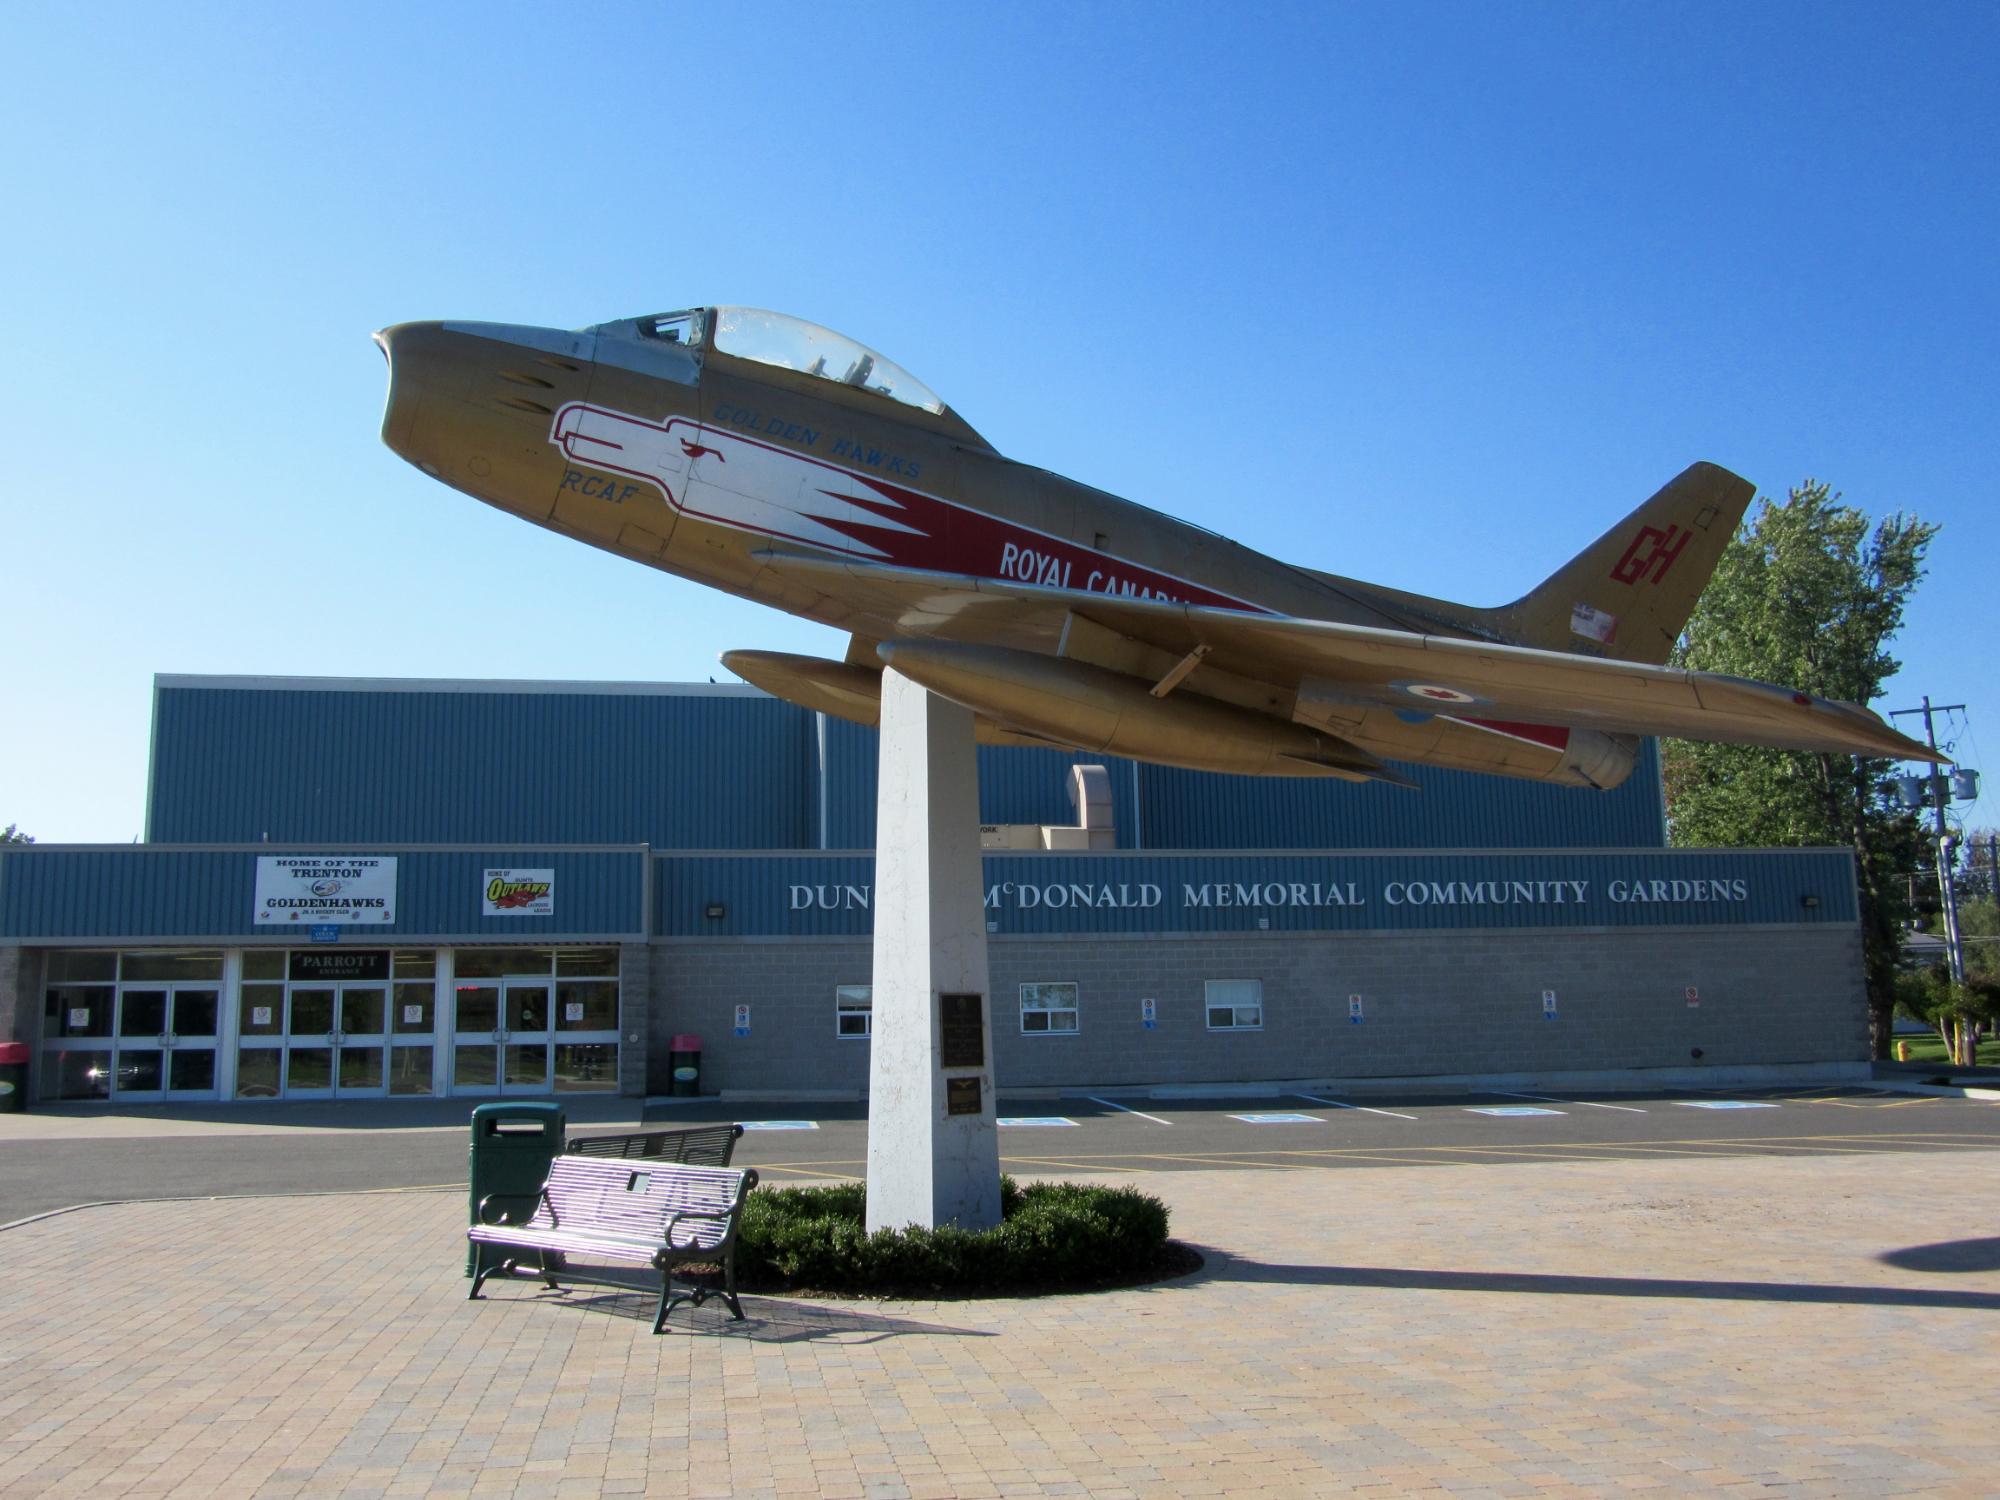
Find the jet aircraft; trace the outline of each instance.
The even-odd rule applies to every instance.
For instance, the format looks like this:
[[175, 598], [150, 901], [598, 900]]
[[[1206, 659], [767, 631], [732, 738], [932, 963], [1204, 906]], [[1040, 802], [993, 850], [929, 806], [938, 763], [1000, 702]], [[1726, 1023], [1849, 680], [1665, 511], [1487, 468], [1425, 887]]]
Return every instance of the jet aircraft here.
[[1536, 587], [1509, 604], [1478, 608], [1365, 583], [1275, 559], [1130, 501], [1002, 456], [922, 382], [876, 351], [808, 321], [747, 307], [718, 306], [613, 321], [573, 331], [479, 322], [404, 322], [375, 335], [391, 364], [383, 441], [430, 476], [533, 523], [656, 568], [832, 626], [851, 637], [842, 661], [743, 649], [721, 658], [739, 676], [793, 702], [861, 723], [877, 722], [884, 666], [973, 711], [980, 741], [1075, 748], [1213, 772], [1409, 782], [1398, 761], [1603, 789], [1624, 781], [1646, 734], [1917, 760], [1941, 758], [1862, 707], [1764, 683], [1668, 667], [1669, 653], [1753, 494], [1752, 485], [1714, 464], [1694, 463]]

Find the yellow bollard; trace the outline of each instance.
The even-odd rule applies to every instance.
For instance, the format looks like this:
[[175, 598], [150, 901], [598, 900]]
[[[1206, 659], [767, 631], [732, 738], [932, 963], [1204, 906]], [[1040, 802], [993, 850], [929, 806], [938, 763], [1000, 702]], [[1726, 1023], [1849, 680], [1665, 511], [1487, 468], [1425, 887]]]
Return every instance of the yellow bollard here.
[[1904, 1041], [1897, 1041], [1895, 1045], [1896, 1060], [1900, 1062], [1908, 1062], [1908, 1043]]

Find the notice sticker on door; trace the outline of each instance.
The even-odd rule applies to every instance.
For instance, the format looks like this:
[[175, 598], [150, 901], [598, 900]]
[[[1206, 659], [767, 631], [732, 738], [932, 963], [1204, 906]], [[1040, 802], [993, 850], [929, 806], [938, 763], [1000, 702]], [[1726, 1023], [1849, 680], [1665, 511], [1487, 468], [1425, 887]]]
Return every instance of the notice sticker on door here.
[[1363, 997], [1359, 994], [1349, 994], [1349, 1018], [1351, 1024], [1360, 1024], [1363, 1019]]
[[1152, 1030], [1157, 1028], [1157, 1004], [1155, 998], [1142, 998], [1140, 1002], [1141, 1008], [1141, 1018], [1144, 1029]]
[[423, 1020], [423, 1008], [421, 1004], [405, 1004], [402, 1008], [402, 1020], [404, 1025], [421, 1025]]
[[751, 1010], [749, 1004], [740, 1004], [735, 1007], [734, 1016], [734, 1035], [740, 1038], [750, 1036], [750, 1020]]
[[569, 1022], [581, 1022], [584, 1018], [584, 1007], [583, 1002], [569, 1001], [564, 1003], [564, 1021]]
[[1557, 1020], [1557, 995], [1553, 990], [1545, 990], [1542, 994], [1542, 1007], [1544, 1019], [1552, 1021]]
[[251, 1024], [255, 1027], [262, 1027], [271, 1026], [273, 1019], [273, 1006], [252, 1006], [251, 1011]]
[[84, 1030], [90, 1025], [90, 1010], [86, 1007], [75, 1007], [68, 1010], [68, 1026], [73, 1030]]

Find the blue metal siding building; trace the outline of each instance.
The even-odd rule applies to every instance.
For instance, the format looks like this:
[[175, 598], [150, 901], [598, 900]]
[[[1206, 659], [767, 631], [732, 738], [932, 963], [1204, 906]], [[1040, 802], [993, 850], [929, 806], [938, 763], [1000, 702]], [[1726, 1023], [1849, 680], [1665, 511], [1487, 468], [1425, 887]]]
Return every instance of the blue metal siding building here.
[[[983, 868], [989, 931], [1009, 935], [1196, 933], [1633, 929], [1716, 924], [1851, 926], [1857, 918], [1851, 859], [1838, 850], [1640, 850], [1500, 853], [987, 853]], [[873, 856], [863, 854], [752, 856], [713, 853], [655, 856], [653, 931], [663, 936], [716, 939], [799, 936], [867, 938], [872, 931]]]
[[[877, 734], [738, 686], [452, 683], [162, 677], [157, 680], [148, 841], [162, 843], [224, 843], [645, 844], [657, 849], [860, 849], [873, 847]], [[1067, 768], [1088, 762], [1108, 767], [1120, 847], [1161, 849], [1630, 848], [1665, 844], [1656, 746], [1649, 740], [1629, 780], [1603, 793], [1427, 768], [1410, 768], [1422, 791], [1325, 779], [1233, 777], [1154, 766], [1083, 753], [998, 746], [980, 750], [982, 820], [995, 824], [1068, 824]]]
[[[40, 942], [216, 941], [234, 938], [302, 942], [308, 936], [297, 927], [276, 931], [255, 925], [253, 888], [258, 857], [313, 852], [265, 843], [227, 847], [37, 847], [32, 858], [0, 864], [0, 934]], [[407, 937], [505, 941], [643, 941], [647, 933], [648, 856], [644, 849], [417, 848], [378, 843], [366, 851], [397, 859], [395, 921], [366, 928], [365, 941], [389, 943]], [[482, 871], [495, 866], [549, 869], [562, 896], [557, 916], [495, 916], [482, 914]]]
[[[865, 1090], [872, 954], [877, 734], [737, 686], [159, 677], [156, 683], [146, 845], [0, 849], [0, 1038], [29, 1041], [35, 1098], [96, 1101], [665, 1091], [673, 1037], [703, 1036], [707, 1091]], [[1001, 836], [983, 862], [995, 1064], [1010, 1086], [1055, 1088], [1502, 1073], [1552, 1079], [1581, 1070], [1748, 1066], [1861, 1067], [1867, 1048], [1852, 858], [1846, 850], [1668, 850], [1655, 746], [1622, 787], [1606, 794], [1417, 768], [1418, 791], [1329, 780], [1221, 777], [1054, 750], [988, 747], [978, 753], [983, 820], [1073, 828], [1070, 768], [1105, 765], [1116, 844], [1073, 853]], [[1213, 983], [1233, 997], [1220, 1027], [1206, 1000]]]
[[162, 843], [294, 842], [651, 844], [657, 847], [794, 848], [815, 846], [814, 733], [810, 714], [751, 689], [456, 683], [164, 678], [157, 680], [147, 840]]

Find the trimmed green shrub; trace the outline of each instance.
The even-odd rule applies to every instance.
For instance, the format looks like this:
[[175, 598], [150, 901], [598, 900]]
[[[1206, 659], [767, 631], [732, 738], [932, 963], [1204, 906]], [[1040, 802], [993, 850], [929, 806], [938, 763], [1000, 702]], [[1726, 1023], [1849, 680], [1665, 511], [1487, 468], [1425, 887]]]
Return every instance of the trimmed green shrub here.
[[1001, 1182], [1002, 1224], [989, 1231], [970, 1231], [954, 1227], [885, 1229], [870, 1235], [865, 1228], [866, 1188], [861, 1184], [757, 1190], [746, 1203], [736, 1254], [739, 1281], [746, 1286], [880, 1295], [1035, 1290], [1126, 1284], [1178, 1270], [1168, 1253], [1168, 1211], [1162, 1201], [1133, 1189], [1046, 1182], [1020, 1187], [1004, 1175]]

